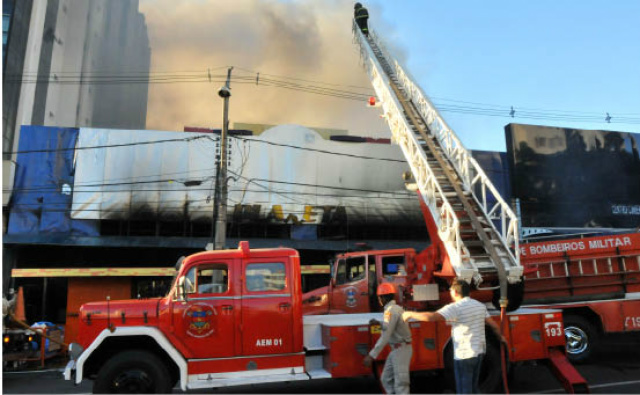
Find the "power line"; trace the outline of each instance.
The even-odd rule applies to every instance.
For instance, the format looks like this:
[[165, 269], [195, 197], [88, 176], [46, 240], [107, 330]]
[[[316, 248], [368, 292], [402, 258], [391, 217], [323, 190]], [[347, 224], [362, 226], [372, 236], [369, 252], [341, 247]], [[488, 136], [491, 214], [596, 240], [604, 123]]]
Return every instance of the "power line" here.
[[[351, 188], [327, 185], [299, 183], [293, 182], [255, 178], [249, 178], [239, 175], [232, 171], [228, 171], [232, 174], [249, 182], [262, 182], [295, 186], [360, 192], [390, 194], [398, 194], [405, 193], [410, 196], [410, 192], [405, 192]], [[125, 193], [130, 191], [139, 192], [157, 192], [200, 191], [208, 191], [212, 188], [194, 188], [185, 186], [179, 189], [136, 189], [108, 190], [98, 190], [92, 189], [88, 190], [74, 189], [74, 193], [92, 193], [96, 192], [109, 193]], [[138, 182], [102, 183], [96, 184], [81, 184], [78, 188], [95, 188], [114, 187], [132, 185], [166, 183], [179, 183], [171, 179], [159, 179], [157, 180], [149, 180]], [[52, 192], [60, 191], [60, 188], [47, 185], [42, 186], [34, 186], [26, 188], [3, 189], [3, 192], [10, 192], [10, 191], [23, 193]], [[194, 180], [202, 183], [211, 179], [212, 176], [201, 180]], [[282, 193], [274, 189], [273, 193]]]
[[[469, 104], [476, 106], [481, 106], [482, 108], [491, 109], [502, 111], [509, 111], [512, 105], [504, 105], [483, 103], [471, 101], [466, 101], [448, 98], [433, 96], [430, 97], [433, 99], [442, 102], [447, 102]], [[596, 116], [600, 117], [603, 114], [590, 111], [564, 110], [546, 109], [539, 108], [519, 107], [514, 108], [519, 111], [531, 111], [552, 112], [550, 113], [556, 112], [561, 114], [574, 115], [578, 114]], [[640, 117], [640, 113], [618, 113], [617, 116], [635, 116]]]
[[[391, 199], [398, 200], [408, 200], [415, 201], [416, 197], [412, 195], [410, 196], [382, 196], [360, 195], [345, 195], [325, 193], [318, 193], [291, 191], [277, 191], [281, 194], [289, 194], [298, 196], [321, 197], [352, 199], [364, 199], [368, 200], [375, 199], [380, 199], [387, 200]], [[61, 206], [66, 207], [70, 205], [99, 205], [103, 203], [86, 203], [80, 202], [74, 203], [71, 199], [64, 202], [30, 203], [16, 203], [12, 205], [13, 208], [18, 207], [38, 207]], [[139, 199], [146, 204], [177, 203], [183, 203], [187, 199], [177, 199], [155, 200]], [[272, 194], [274, 191], [262, 190], [248, 190], [247, 192], [258, 194]], [[207, 201], [207, 198], [187, 200], [190, 202], [196, 202]], [[230, 192], [245, 192], [241, 189], [231, 189]], [[121, 193], [129, 191], [112, 191], [106, 193]], [[306, 202], [305, 205], [314, 205], [310, 202]], [[249, 205], [256, 203], [252, 201], [246, 204]], [[165, 190], [155, 190], [154, 192], [162, 192]], [[201, 189], [198, 191], [209, 191], [211, 190]], [[182, 190], [186, 192], [191, 190]], [[88, 192], [79, 192], [82, 193], [90, 193]], [[144, 192], [140, 190], [136, 192]], [[394, 193], [389, 191], [389, 194]]]
[[[126, 147], [154, 144], [169, 142], [187, 142], [202, 139], [208, 139], [212, 141], [218, 140], [208, 135], [179, 139], [159, 140], [108, 145], [93, 146], [70, 148], [51, 149], [27, 150], [8, 152], [8, 154], [50, 153], [57, 152], [64, 152], [76, 150], [83, 150], [109, 148]], [[311, 148], [273, 142], [264, 140], [245, 138], [237, 136], [228, 136], [231, 138], [247, 142], [253, 142], [275, 146], [297, 149], [305, 151], [314, 152], [366, 160], [375, 160], [400, 163], [405, 163], [405, 160], [392, 159], [350, 154]], [[206, 169], [200, 169], [199, 171], [203, 171]], [[166, 173], [169, 174], [178, 174], [176, 173]], [[139, 176], [142, 177], [150, 177], [148, 176]]]
[[137, 146], [144, 145], [167, 143], [170, 142], [188, 142], [201, 139], [212, 139], [212, 137], [207, 135], [195, 136], [178, 139], [172, 139], [154, 140], [130, 143], [114, 144], [94, 146], [75, 147], [67, 148], [48, 149], [28, 150], [9, 151], [3, 153], [8, 154], [20, 154], [43, 153], [63, 152], [96, 149]]
[[[70, 202], [67, 204], [59, 203], [44, 205], [39, 205], [31, 203], [21, 203], [13, 206], [14, 212], [32, 212], [37, 210], [44, 212], [53, 212], [68, 213], [72, 211], [85, 212], [99, 212], [103, 213], [118, 212], [130, 212], [135, 211], [130, 208], [135, 206], [131, 204], [128, 206], [120, 205], [118, 209], [92, 208], [85, 207], [74, 210]], [[355, 204], [357, 202], [341, 202], [331, 206], [349, 208], [354, 208], [383, 211], [391, 211], [398, 210], [398, 205], [388, 204], [380, 204], [370, 205], [365, 203]], [[183, 208], [181, 204], [180, 205], [159, 207], [156, 209], [146, 210], [160, 213], [165, 212], [181, 212]], [[249, 204], [243, 204], [238, 200], [235, 205], [248, 206], [265, 204], [272, 209], [274, 205], [281, 205], [281, 203], [274, 204], [272, 201], [253, 201]], [[170, 201], [145, 201], [144, 204], [179, 203], [183, 201]], [[418, 208], [406, 207], [401, 210], [404, 212], [423, 212]], [[322, 204], [302, 203], [301, 205], [319, 208], [327, 206], [326, 204]], [[188, 210], [191, 212], [197, 212], [210, 213], [213, 208], [205, 210], [201, 209], [197, 210]], [[297, 213], [304, 214], [306, 211], [287, 210], [288, 213]], [[206, 201], [205, 199], [199, 199], [194, 202], [199, 202]], [[94, 206], [98, 204], [89, 205], [89, 207]]]
[[[398, 206], [387, 207], [360, 205], [349, 204], [351, 205], [340, 204], [335, 206], [335, 208], [356, 209], [364, 210], [364, 209], [382, 212], [398, 212]], [[136, 214], [135, 210], [123, 208], [113, 209], [92, 209], [86, 208], [80, 211], [82, 212], [103, 213], [121, 213]], [[183, 212], [178, 206], [174, 209], [154, 210], [148, 210], [144, 212], [153, 211], [161, 216], [165, 213], [181, 213]], [[42, 212], [51, 213], [69, 213], [72, 209], [61, 209], [57, 208], [55, 209], [41, 210]], [[204, 215], [211, 215], [212, 209], [191, 209], [187, 212], [192, 213], [201, 213]], [[415, 214], [422, 213], [421, 209], [409, 208], [404, 208], [400, 211], [403, 213], [411, 213]], [[306, 211], [290, 210], [286, 210], [286, 214], [294, 214], [303, 215], [309, 213]], [[319, 208], [322, 206], [307, 205], [315, 208]], [[255, 202], [258, 203], [270, 203], [265, 201], [266, 202]], [[24, 210], [21, 212], [29, 212], [31, 211]]]
[[263, 140], [245, 138], [237, 136], [229, 136], [232, 138], [251, 142], [255, 142], [268, 145], [284, 147], [302, 150], [327, 154], [347, 157], [359, 159], [384, 161], [402, 163], [406, 163], [406, 161], [402, 160], [387, 158], [372, 157], [368, 156], [341, 153], [325, 150], [296, 146], [288, 144], [279, 143]]
[[261, 73], [257, 71], [238, 67], [238, 69], [248, 72], [252, 74], [258, 74], [270, 76], [288, 80], [307, 82], [332, 86], [340, 86], [358, 89], [368, 91], [366, 92], [374, 93], [374, 90], [370, 87], [357, 86], [332, 83], [314, 80], [310, 80], [306, 79], [291, 77], [278, 75], [265, 73]]
[[[30, 83], [37, 82], [86, 84], [91, 83], [128, 83], [143, 82], [148, 83], [193, 82], [197, 83], [206, 82], [224, 82], [224, 75], [206, 73], [202, 72], [177, 72], [150, 73], [149, 77], [142, 78], [136, 75], [130, 76], [119, 74], [83, 73], [77, 74], [70, 73], [62, 74], [64, 78], [58, 77], [56, 72], [54, 77], [39, 77], [35, 79], [19, 79], [8, 76], [5, 81]], [[234, 83], [268, 86], [305, 92], [320, 95], [365, 102], [372, 93], [372, 89], [356, 86], [331, 83], [265, 73], [261, 73], [242, 68], [241, 69], [249, 73], [254, 73], [262, 78], [238, 75], [233, 78]], [[626, 113], [614, 114], [607, 122], [604, 115], [605, 111], [601, 113], [547, 109], [516, 107], [512, 117], [531, 119], [546, 119], [596, 123], [616, 123], [633, 124], [640, 123], [640, 113]], [[473, 115], [510, 117], [510, 106], [491, 104], [434, 97], [434, 99], [452, 103], [472, 104], [471, 106], [442, 103], [437, 106], [444, 112], [450, 112]], [[327, 86], [340, 86], [351, 90], [328, 88]], [[367, 93], [354, 92], [353, 89], [365, 90]], [[276, 78], [264, 78], [269, 75]]]

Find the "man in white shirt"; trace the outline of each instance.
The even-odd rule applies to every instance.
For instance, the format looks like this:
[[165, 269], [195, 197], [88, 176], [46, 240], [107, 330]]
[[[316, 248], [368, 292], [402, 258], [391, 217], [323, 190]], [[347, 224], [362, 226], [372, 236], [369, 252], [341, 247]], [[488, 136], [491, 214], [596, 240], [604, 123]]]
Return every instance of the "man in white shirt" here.
[[407, 312], [402, 316], [406, 320], [411, 318], [423, 321], [447, 321], [452, 327], [451, 336], [453, 341], [454, 355], [454, 369], [457, 393], [461, 394], [480, 393], [478, 387], [481, 364], [486, 351], [485, 323], [489, 325], [500, 338], [502, 338], [498, 325], [492, 320], [484, 304], [470, 298], [470, 285], [463, 280], [455, 279], [450, 288], [450, 294], [453, 302], [443, 307], [436, 312]]

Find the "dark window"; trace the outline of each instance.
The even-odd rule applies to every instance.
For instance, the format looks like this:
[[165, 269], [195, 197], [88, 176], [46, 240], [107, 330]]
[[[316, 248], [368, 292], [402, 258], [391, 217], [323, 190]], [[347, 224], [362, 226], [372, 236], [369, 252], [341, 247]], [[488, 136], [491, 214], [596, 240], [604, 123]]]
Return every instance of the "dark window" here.
[[134, 296], [138, 298], [148, 298], [161, 297], [166, 295], [171, 285], [171, 278], [167, 277], [163, 278], [153, 277], [139, 277], [133, 279], [134, 289]]
[[365, 256], [349, 258], [348, 257], [346, 266], [347, 268], [347, 274], [348, 274], [347, 278], [349, 282], [352, 282], [364, 279], [366, 272], [365, 273], [366, 268], [365, 261], [366, 263]]
[[382, 265], [383, 275], [406, 275], [405, 259], [404, 254], [400, 256], [392, 256], [382, 257]]
[[340, 259], [338, 262], [337, 270], [336, 275], [336, 284], [338, 285], [343, 284], [347, 282], [346, 267], [346, 263], [344, 259]]
[[353, 257], [345, 259], [341, 259], [338, 263], [336, 282], [337, 285], [342, 284], [353, 282], [364, 279], [366, 274], [366, 256], [360, 256], [358, 257]]

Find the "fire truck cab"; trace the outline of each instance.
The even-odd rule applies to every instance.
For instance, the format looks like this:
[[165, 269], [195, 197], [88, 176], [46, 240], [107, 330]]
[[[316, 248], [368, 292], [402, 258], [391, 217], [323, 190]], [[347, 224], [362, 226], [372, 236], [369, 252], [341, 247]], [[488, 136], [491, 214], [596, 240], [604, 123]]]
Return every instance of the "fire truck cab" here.
[[[299, 255], [297, 251], [287, 248], [250, 250], [247, 242], [241, 242], [239, 249], [193, 254], [181, 262], [169, 293], [165, 297], [157, 299], [94, 302], [83, 305], [80, 310], [79, 343], [69, 347], [72, 359], [65, 373], [66, 378], [74, 377], [77, 384], [84, 378], [94, 378], [94, 392], [113, 392], [124, 387], [130, 392], [146, 391], [169, 392], [179, 379], [183, 389], [212, 387], [240, 380], [244, 383], [286, 380], [296, 380], [298, 375], [308, 379], [304, 371], [303, 335]], [[138, 365], [140, 369], [126, 369], [132, 365]]]

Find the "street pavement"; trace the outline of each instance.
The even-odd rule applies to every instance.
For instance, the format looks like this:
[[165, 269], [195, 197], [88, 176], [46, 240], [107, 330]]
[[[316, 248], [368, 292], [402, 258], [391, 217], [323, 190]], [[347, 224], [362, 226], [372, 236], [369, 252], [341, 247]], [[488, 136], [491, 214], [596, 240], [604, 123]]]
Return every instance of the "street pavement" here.
[[[640, 333], [630, 335], [610, 337], [606, 339], [602, 346], [590, 363], [575, 366], [590, 384], [591, 393], [608, 394], [640, 394], [640, 359], [638, 355], [640, 348]], [[188, 393], [247, 394], [270, 393], [276, 394], [303, 393], [381, 393], [376, 381], [370, 378], [322, 380], [304, 382], [267, 384], [263, 385], [230, 387], [213, 390], [209, 389], [205, 390], [192, 391]], [[60, 368], [56, 367], [42, 371], [20, 372], [3, 372], [2, 394], [91, 394], [92, 383], [86, 380], [79, 387], [63, 380]], [[566, 392], [544, 364], [528, 363], [515, 368], [514, 377], [509, 385], [511, 393], [533, 393], [548, 394]], [[422, 374], [412, 378], [412, 393], [442, 393], [447, 391], [434, 374]], [[175, 388], [173, 393], [184, 393]]]

